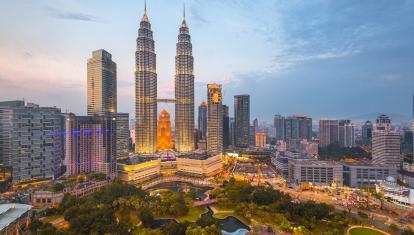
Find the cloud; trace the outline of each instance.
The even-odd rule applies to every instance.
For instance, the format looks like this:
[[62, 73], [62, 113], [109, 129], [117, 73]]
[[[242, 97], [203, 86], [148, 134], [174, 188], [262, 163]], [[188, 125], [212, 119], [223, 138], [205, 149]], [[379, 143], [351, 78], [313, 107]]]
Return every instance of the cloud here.
[[46, 7], [48, 8], [45, 8], [46, 14], [50, 17], [58, 19], [69, 20], [81, 21], [92, 22], [97, 22], [98, 20], [98, 18], [92, 15], [86, 14], [79, 12], [74, 12], [62, 11], [58, 9], [50, 7]]

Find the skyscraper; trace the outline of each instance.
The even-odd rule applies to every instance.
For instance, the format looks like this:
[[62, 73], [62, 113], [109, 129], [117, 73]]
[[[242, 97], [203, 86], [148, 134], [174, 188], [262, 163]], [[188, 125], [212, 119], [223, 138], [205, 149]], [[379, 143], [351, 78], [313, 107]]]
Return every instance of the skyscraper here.
[[65, 156], [66, 174], [69, 175], [87, 174], [93, 172], [106, 174], [109, 176], [114, 176], [116, 164], [116, 118], [108, 116], [77, 116], [70, 112], [66, 117], [66, 122], [65, 127], [66, 131], [65, 140]]
[[350, 120], [340, 120], [338, 124], [338, 141], [340, 146], [349, 148], [354, 147], [355, 143], [354, 132], [354, 126], [351, 122]]
[[302, 115], [295, 115], [285, 118], [284, 123], [284, 136], [286, 141], [295, 140], [300, 140], [304, 139], [311, 140], [312, 138], [312, 118]]
[[163, 151], [172, 149], [174, 145], [171, 129], [171, 126], [170, 115], [166, 109], [162, 109], [159, 115], [157, 130], [157, 150], [159, 151]]
[[375, 164], [383, 164], [391, 166], [398, 169], [402, 161], [401, 152], [400, 153], [401, 148], [400, 143], [400, 133], [390, 130], [376, 130], [373, 132], [372, 145], [372, 162]]
[[208, 104], [207, 111], [207, 152], [210, 154], [218, 154], [222, 153], [223, 149], [223, 129], [222, 125], [223, 123], [222, 118], [223, 120], [222, 101], [222, 89], [221, 85], [217, 84], [207, 84], [207, 100]]
[[87, 111], [88, 115], [104, 115], [109, 113], [113, 113], [117, 112], [117, 84], [116, 67], [116, 63], [112, 61], [112, 55], [106, 51], [102, 49], [91, 52], [92, 56], [87, 62]]
[[274, 117], [274, 121], [275, 135], [276, 141], [279, 140], [285, 140], [285, 118], [283, 116], [279, 115], [275, 115]]
[[4, 166], [12, 168], [12, 180], [17, 183], [23, 181], [35, 179], [44, 179], [58, 177], [60, 174], [60, 168], [63, 156], [63, 147], [62, 149], [63, 140], [62, 136], [63, 120], [60, 109], [53, 107], [41, 107], [38, 105], [30, 103], [24, 104], [24, 100], [14, 102], [0, 102], [0, 159]]
[[339, 126], [338, 120], [325, 119], [321, 119], [320, 121], [319, 119], [319, 146], [322, 147], [326, 147], [331, 144], [335, 144], [334, 143], [338, 144], [339, 139], [338, 128], [338, 124]]
[[371, 146], [372, 142], [372, 136], [373, 126], [371, 122], [370, 121], [366, 121], [362, 127], [362, 139], [363, 145], [367, 146]]
[[154, 46], [153, 34], [147, 14], [146, 8], [145, 6], [144, 14], [140, 23], [140, 27], [138, 32], [137, 45], [135, 56], [136, 61], [135, 82], [135, 93], [136, 97], [135, 104], [136, 117], [135, 130], [136, 136], [135, 151], [136, 153], [146, 155], [156, 153], [157, 131], [157, 85], [156, 62], [156, 56]]
[[129, 127], [129, 114], [127, 113], [115, 113], [111, 116], [116, 119], [116, 158], [128, 157], [129, 153], [129, 140], [130, 136]]
[[235, 142], [234, 137], [234, 123], [235, 125], [234, 119], [232, 116], [229, 121], [229, 133], [230, 145], [234, 146], [235, 143], [233, 142]]
[[206, 140], [207, 124], [207, 103], [204, 101], [203, 101], [198, 108], [198, 128], [201, 132], [201, 139]]
[[176, 70], [175, 75], [175, 148], [178, 152], [187, 153], [192, 152], [195, 146], [194, 141], [194, 86], [193, 63], [192, 48], [191, 39], [185, 17], [185, 8], [183, 18], [179, 31], [178, 40], [176, 46], [175, 69]]
[[250, 96], [248, 95], [237, 95], [235, 96], [234, 97], [234, 108], [235, 128], [234, 132], [235, 136], [235, 146], [239, 148], [248, 148], [249, 146], [250, 119]]
[[229, 146], [230, 144], [230, 121], [229, 112], [229, 108], [227, 105], [223, 105], [223, 147], [225, 148]]
[[391, 121], [389, 117], [387, 115], [383, 114], [376, 119], [375, 126], [375, 131], [380, 130], [391, 130]]

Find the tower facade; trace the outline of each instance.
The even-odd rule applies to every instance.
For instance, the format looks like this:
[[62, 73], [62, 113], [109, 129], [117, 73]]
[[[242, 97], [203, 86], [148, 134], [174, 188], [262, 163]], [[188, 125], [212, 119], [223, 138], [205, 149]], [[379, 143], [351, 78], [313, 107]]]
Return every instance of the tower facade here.
[[339, 140], [339, 136], [338, 129], [339, 124], [338, 120], [334, 119], [323, 119], [319, 120], [319, 146], [322, 147], [326, 147], [331, 144], [336, 143], [338, 144]]
[[135, 56], [136, 63], [135, 80], [135, 93], [136, 97], [135, 104], [136, 117], [135, 130], [136, 136], [135, 151], [136, 153], [146, 155], [156, 153], [157, 133], [157, 85], [156, 62], [156, 56], [154, 46], [153, 33], [151, 29], [151, 25], [148, 19], [146, 8], [145, 8], [144, 14], [140, 23], [140, 27], [138, 33], [138, 37], [136, 41], [137, 45]]
[[222, 104], [222, 89], [221, 85], [217, 84], [207, 84], [207, 98], [208, 102], [207, 113], [207, 152], [210, 154], [218, 154], [222, 153], [223, 149], [223, 130], [222, 123], [223, 125], [222, 117], [223, 119]]
[[235, 142], [235, 146], [241, 148], [248, 148], [249, 146], [250, 120], [250, 96], [248, 95], [237, 95], [235, 96], [234, 97], [234, 109], [235, 127], [234, 134]]
[[117, 88], [116, 67], [116, 63], [112, 61], [112, 55], [108, 52], [102, 49], [91, 52], [92, 56], [87, 62], [87, 115], [103, 115], [117, 112]]
[[193, 62], [191, 38], [189, 34], [189, 30], [185, 18], [185, 11], [184, 16], [181, 26], [179, 30], [178, 41], [176, 45], [175, 71], [175, 148], [178, 152], [185, 153], [192, 152], [195, 146], [194, 141], [194, 85]]

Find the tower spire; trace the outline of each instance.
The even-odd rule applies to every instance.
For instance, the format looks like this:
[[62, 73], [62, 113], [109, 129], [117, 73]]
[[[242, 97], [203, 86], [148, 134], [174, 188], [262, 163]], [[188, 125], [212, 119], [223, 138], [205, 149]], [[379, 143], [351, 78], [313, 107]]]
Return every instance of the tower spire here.
[[142, 21], [148, 21], [147, 11], [147, 7], [146, 0], [144, 0], [144, 14], [142, 18]]
[[183, 20], [185, 21], [186, 16], [185, 11], [185, 1], [183, 4]]

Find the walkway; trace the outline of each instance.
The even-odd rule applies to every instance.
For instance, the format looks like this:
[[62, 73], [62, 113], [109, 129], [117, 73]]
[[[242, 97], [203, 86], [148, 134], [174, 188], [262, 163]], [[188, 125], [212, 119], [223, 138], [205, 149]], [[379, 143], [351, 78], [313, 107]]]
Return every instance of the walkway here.
[[214, 184], [206, 180], [197, 179], [188, 177], [176, 176], [168, 176], [166, 177], [161, 177], [151, 181], [143, 183], [140, 187], [144, 190], [146, 190], [155, 186], [159, 184], [173, 182], [179, 182], [188, 183], [195, 186], [202, 187], [212, 187], [215, 185]]

